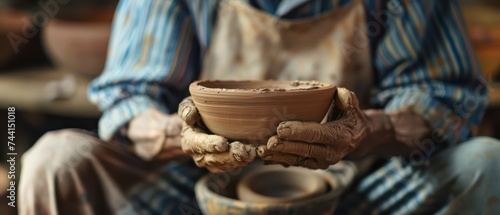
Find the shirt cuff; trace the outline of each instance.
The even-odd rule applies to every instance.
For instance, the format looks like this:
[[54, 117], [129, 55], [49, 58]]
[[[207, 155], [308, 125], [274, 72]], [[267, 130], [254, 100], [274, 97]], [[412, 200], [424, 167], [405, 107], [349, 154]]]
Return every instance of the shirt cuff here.
[[147, 96], [135, 96], [122, 100], [117, 104], [113, 106], [109, 109], [105, 111], [99, 121], [99, 137], [105, 141], [109, 141], [118, 130], [119, 128], [127, 123], [138, 115], [151, 108], [155, 108], [165, 113], [169, 113], [169, 110], [163, 105], [153, 100]]

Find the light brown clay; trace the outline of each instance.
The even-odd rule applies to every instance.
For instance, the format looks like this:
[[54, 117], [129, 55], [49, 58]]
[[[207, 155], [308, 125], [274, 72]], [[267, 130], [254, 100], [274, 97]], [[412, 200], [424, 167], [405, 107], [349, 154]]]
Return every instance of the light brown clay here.
[[342, 110], [347, 110], [352, 109], [355, 104], [353, 103], [352, 92], [348, 90], [345, 88], [338, 88], [337, 90], [338, 96], [336, 96], [337, 100], [336, 101], [337, 106]]
[[194, 102], [205, 124], [211, 132], [229, 139], [251, 144], [265, 144], [270, 137], [276, 133], [276, 129], [279, 123], [290, 120], [320, 122], [326, 114], [331, 104], [336, 90], [335, 86], [314, 81], [198, 81], [190, 84], [190, 91]]
[[200, 115], [191, 97], [186, 97], [179, 105], [179, 115], [184, 121], [183, 129], [181, 134], [182, 138], [182, 147], [183, 151], [191, 155], [198, 166], [207, 168], [210, 172], [224, 172], [242, 168], [252, 162], [256, 156], [256, 151], [254, 146], [235, 141], [230, 143], [227, 139], [219, 135], [207, 134], [205, 130], [194, 124], [200, 121]]
[[304, 168], [294, 167], [290, 167], [286, 168], [280, 165], [272, 165], [261, 167], [250, 172], [244, 176], [237, 186], [237, 194], [239, 199], [245, 202], [260, 203], [266, 203], [270, 204], [277, 203], [290, 203], [307, 200], [313, 198], [326, 192], [327, 186], [325, 179], [313, 171]]

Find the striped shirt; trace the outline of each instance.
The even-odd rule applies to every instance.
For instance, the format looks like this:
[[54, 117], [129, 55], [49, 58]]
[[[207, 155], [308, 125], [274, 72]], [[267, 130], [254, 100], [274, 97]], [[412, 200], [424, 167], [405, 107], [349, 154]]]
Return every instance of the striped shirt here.
[[[372, 104], [389, 112], [411, 108], [423, 117], [434, 130], [431, 142], [442, 148], [465, 141], [472, 136], [483, 114], [488, 102], [487, 89], [477, 60], [467, 34], [458, 3], [454, 0], [363, 0], [366, 11], [367, 34], [370, 40], [370, 48], [373, 59], [374, 86], [371, 97]], [[178, 103], [188, 95], [188, 85], [198, 77], [203, 63], [203, 55], [209, 47], [217, 16], [217, 6], [220, 0], [121, 0], [116, 12], [105, 71], [90, 84], [88, 92], [90, 101], [99, 106], [103, 113], [99, 123], [99, 135], [104, 140], [109, 140], [118, 129], [140, 113], [153, 107], [168, 113], [176, 113]], [[284, 19], [300, 19], [318, 16], [325, 12], [350, 4], [352, 0], [245, 0], [251, 5], [274, 16]], [[413, 166], [395, 158], [362, 181], [358, 189], [366, 193], [367, 201], [375, 200], [387, 192], [394, 192], [394, 184], [411, 174]], [[398, 214], [409, 212], [425, 198], [425, 189], [412, 183], [407, 183], [397, 191], [402, 197], [410, 193], [413, 197], [400, 207], [393, 206], [402, 203], [396, 194], [382, 205], [366, 207], [373, 211], [386, 212], [390, 208], [392, 212]]]

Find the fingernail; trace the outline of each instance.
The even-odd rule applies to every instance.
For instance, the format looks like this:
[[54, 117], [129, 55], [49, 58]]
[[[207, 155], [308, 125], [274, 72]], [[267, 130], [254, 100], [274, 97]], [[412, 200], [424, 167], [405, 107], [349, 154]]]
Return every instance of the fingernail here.
[[281, 128], [278, 133], [279, 133], [279, 136], [283, 138], [285, 138], [291, 135], [292, 131], [291, 128]]
[[186, 107], [182, 112], [182, 115], [184, 119], [187, 119], [187, 117], [190, 113], [191, 112], [191, 108], [190, 107]]
[[259, 147], [258, 146], [256, 150], [258, 155], [262, 157], [263, 156], [265, 156], [265, 150], [263, 148]]
[[223, 147], [220, 145], [214, 145], [215, 151], [221, 152], [225, 151]]

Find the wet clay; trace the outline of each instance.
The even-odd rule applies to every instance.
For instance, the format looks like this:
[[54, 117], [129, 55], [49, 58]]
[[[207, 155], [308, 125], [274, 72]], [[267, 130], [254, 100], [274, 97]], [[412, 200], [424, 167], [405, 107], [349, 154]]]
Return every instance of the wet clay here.
[[277, 126], [284, 121], [293, 120], [311, 122], [321, 122], [328, 111], [336, 91], [336, 86], [315, 81], [198, 81], [190, 84], [190, 93], [204, 123], [212, 133], [228, 138], [233, 141], [240, 141], [251, 144], [266, 144], [268, 139], [275, 134]]
[[227, 139], [221, 136], [208, 134], [202, 129], [195, 125], [200, 118], [199, 114], [192, 99], [188, 97], [181, 102], [179, 106], [179, 115], [185, 122], [183, 126], [181, 134], [182, 138], [182, 147], [183, 151], [191, 155], [193, 158], [197, 166], [206, 168], [212, 172], [224, 172], [242, 168], [254, 160], [256, 153], [255, 148], [250, 145], [246, 145], [239, 142], [235, 142], [229, 143]]

